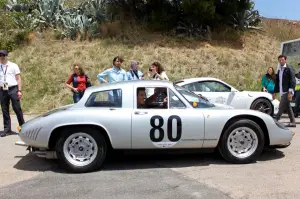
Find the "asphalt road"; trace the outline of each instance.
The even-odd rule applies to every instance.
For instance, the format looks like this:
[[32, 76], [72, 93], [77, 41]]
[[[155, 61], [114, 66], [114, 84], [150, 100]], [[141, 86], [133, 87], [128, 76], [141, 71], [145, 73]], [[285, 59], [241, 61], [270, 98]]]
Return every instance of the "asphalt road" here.
[[[59, 169], [55, 161], [41, 159], [27, 153], [24, 147], [15, 146], [14, 142], [18, 139], [17, 135], [0, 138], [1, 161], [0, 178], [0, 198], [7, 199], [11, 198], [15, 199], [20, 198], [24, 199], [41, 198], [53, 199], [58, 198], [171, 198], [276, 198], [300, 198], [300, 150], [299, 146], [300, 142], [300, 117], [297, 122], [296, 134], [292, 144], [289, 148], [277, 150], [269, 150], [263, 153], [256, 163], [244, 165], [237, 165], [229, 164], [216, 154], [200, 154], [160, 155], [144, 155], [130, 154], [118, 157], [106, 163], [103, 170], [86, 174], [68, 174]], [[12, 116], [12, 126], [15, 131], [17, 125], [15, 116]], [[3, 129], [1, 117], [0, 124], [0, 130]], [[284, 117], [283, 122], [288, 120]], [[26, 119], [31, 118], [26, 115]]]

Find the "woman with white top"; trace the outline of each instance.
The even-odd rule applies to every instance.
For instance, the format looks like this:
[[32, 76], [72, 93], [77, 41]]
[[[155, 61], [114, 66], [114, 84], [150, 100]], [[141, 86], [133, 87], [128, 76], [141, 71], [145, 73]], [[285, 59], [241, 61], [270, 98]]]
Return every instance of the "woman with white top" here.
[[154, 80], [166, 80], [168, 81], [169, 79], [166, 74], [163, 67], [162, 66], [159, 62], [155, 62], [153, 63], [152, 63], [150, 68], [149, 70], [150, 78]]

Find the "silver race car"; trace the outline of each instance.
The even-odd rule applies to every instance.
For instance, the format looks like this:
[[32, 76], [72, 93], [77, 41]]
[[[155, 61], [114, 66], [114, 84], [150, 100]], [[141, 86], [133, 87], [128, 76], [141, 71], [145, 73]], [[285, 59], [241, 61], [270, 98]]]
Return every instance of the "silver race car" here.
[[83, 97], [78, 103], [61, 107], [41, 115], [27, 122], [19, 128], [19, 136], [21, 140], [15, 143], [18, 145], [27, 146], [30, 152], [36, 153], [39, 157], [57, 158], [63, 167], [72, 172], [87, 172], [99, 169], [112, 149], [127, 149], [131, 150], [142, 149], [197, 149], [206, 148], [217, 149], [226, 161], [233, 163], [247, 163], [255, 161], [265, 147], [286, 147], [290, 145], [294, 133], [276, 121], [270, 116], [264, 113], [252, 110], [238, 110], [226, 105], [214, 104], [186, 89], [167, 81], [141, 81], [137, 80], [111, 84], [105, 84], [88, 88]]

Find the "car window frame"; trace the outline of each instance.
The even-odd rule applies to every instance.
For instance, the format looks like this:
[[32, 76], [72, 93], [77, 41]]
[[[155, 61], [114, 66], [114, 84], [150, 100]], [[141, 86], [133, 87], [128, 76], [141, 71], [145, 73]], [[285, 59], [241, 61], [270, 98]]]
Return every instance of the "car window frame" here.
[[[168, 100], [167, 107], [167, 108], [140, 108], [137, 107], [137, 89], [140, 88], [145, 88], [145, 90], [148, 88], [167, 88], [167, 99], [170, 99], [169, 98], [169, 94], [168, 89], [171, 89], [167, 86], [142, 86], [138, 85], [140, 86], [134, 86], [134, 97], [133, 104], [134, 102], [133, 107], [133, 109], [140, 110], [140, 109], [151, 110], [169, 110], [169, 100]], [[146, 93], [147, 95], [147, 92]]]
[[[205, 85], [204, 83], [208, 82], [209, 83], [217, 83], [225, 87], [226, 89], [227, 87], [229, 91], [220, 91], [221, 92], [231, 92], [232, 88], [229, 86], [219, 81], [213, 80], [203, 80], [205, 81], [200, 81], [194, 82], [192, 83], [200, 84], [201, 84], [201, 83]], [[206, 92], [204, 93], [214, 92], [219, 93], [219, 91], [199, 91], [196, 90], [195, 92]], [[194, 87], [197, 88], [197, 86]]]
[[[124, 100], [123, 97], [123, 89], [119, 87], [118, 88], [114, 88], [110, 89], [100, 90], [92, 92], [88, 97], [84, 105], [87, 108], [92, 108], [107, 109], [122, 109], [123, 107]], [[89, 100], [93, 95], [93, 94], [102, 92], [106, 92], [109, 93], [109, 91], [113, 91], [114, 90], [121, 90], [121, 107], [111, 106], [100, 107], [94, 106], [87, 106], [87, 104], [89, 101]]]

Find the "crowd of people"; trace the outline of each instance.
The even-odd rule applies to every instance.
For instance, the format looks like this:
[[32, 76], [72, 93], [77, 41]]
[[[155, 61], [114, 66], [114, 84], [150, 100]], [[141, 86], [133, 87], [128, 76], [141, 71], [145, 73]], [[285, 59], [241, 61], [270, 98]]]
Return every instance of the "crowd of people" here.
[[[153, 62], [149, 68], [146, 76], [141, 70], [140, 71], [139, 62], [135, 61], [135, 60], [131, 62], [129, 71], [126, 72], [122, 65], [124, 61], [122, 57], [116, 55], [112, 62], [112, 67], [103, 71], [104, 72], [97, 74], [97, 78], [100, 83], [111, 83], [124, 81], [137, 80], [169, 80], [169, 79], [162, 65], [158, 62]], [[83, 95], [85, 89], [91, 85], [90, 81], [88, 77], [84, 72], [83, 68], [78, 63], [74, 63], [73, 68], [74, 72], [70, 76], [65, 85], [72, 90], [74, 103], [76, 103], [80, 100]]]
[[[275, 99], [275, 93], [279, 93], [281, 98], [278, 113], [275, 120], [279, 120], [284, 111], [286, 110], [290, 119], [290, 123], [286, 126], [291, 127], [296, 127], [295, 118], [290, 102], [293, 96], [295, 96], [296, 102], [296, 111], [299, 112], [300, 98], [300, 63], [298, 64], [299, 68], [297, 72], [294, 71], [293, 67], [287, 64], [287, 57], [281, 54], [278, 58], [279, 65], [278, 63], [277, 74], [273, 67], [269, 67], [266, 74], [262, 78], [262, 87], [261, 91], [271, 93]], [[22, 97], [20, 70], [18, 65], [8, 60], [8, 50], [0, 50], [0, 97], [4, 129], [0, 134], [0, 138], [14, 132], [11, 131], [11, 120], [9, 110], [10, 102], [12, 103], [12, 107], [17, 117], [19, 125], [20, 126], [25, 123], [20, 101]], [[146, 75], [140, 70], [139, 62], [135, 61], [131, 61], [129, 72], [124, 70], [122, 65], [124, 61], [122, 57], [116, 56], [112, 62], [112, 67], [103, 71], [97, 75], [97, 78], [100, 83], [110, 83], [134, 80], [169, 80], [169, 79], [162, 65], [158, 62], [153, 62], [149, 68]], [[73, 63], [73, 72], [66, 81], [66, 85], [73, 93], [73, 100], [76, 104], [82, 97], [86, 89], [92, 85], [88, 76], [84, 71], [83, 67], [78, 63]], [[144, 102], [141, 98], [145, 98], [145, 91], [138, 92], [139, 106], [144, 106]]]

